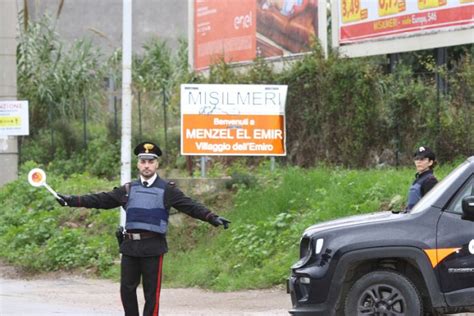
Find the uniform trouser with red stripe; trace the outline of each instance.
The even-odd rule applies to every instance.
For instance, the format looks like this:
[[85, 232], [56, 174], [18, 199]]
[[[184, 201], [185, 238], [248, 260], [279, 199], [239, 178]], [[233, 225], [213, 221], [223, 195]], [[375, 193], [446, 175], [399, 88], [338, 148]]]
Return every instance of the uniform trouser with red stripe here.
[[121, 264], [121, 298], [125, 313], [125, 316], [139, 316], [139, 310], [136, 291], [141, 277], [144, 292], [145, 304], [143, 312], [143, 316], [157, 316], [159, 311], [159, 302], [161, 287], [162, 271], [163, 255], [148, 257], [135, 257], [122, 255]]

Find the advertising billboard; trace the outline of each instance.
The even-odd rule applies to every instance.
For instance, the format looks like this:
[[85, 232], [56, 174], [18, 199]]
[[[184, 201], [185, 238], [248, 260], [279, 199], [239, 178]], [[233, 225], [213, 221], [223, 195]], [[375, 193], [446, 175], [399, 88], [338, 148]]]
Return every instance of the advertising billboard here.
[[29, 120], [28, 105], [28, 101], [0, 101], [0, 136], [10, 136], [29, 135]]
[[222, 60], [228, 63], [251, 62], [258, 56], [264, 58], [293, 56], [310, 51], [312, 40], [319, 38], [324, 48], [326, 44], [326, 10], [318, 10], [321, 3], [325, 0], [192, 0], [192, 5], [190, 9], [192, 16], [189, 33], [190, 39], [191, 64], [195, 70], [204, 69]]
[[351, 56], [359, 56], [399, 52], [456, 45], [474, 43], [474, 0], [380, 0], [376, 1], [366, 0], [338, 0], [333, 2], [332, 13], [336, 23], [333, 23], [333, 46], [339, 47], [341, 52]]
[[230, 155], [253, 156], [286, 156], [285, 109], [287, 86], [283, 85], [248, 85], [200, 84], [182, 84], [181, 89], [181, 155]]

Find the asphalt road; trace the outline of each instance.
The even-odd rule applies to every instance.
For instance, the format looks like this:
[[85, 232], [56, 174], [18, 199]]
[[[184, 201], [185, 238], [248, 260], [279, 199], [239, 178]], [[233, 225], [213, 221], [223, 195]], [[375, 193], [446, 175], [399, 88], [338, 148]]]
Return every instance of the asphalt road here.
[[[119, 287], [117, 283], [106, 280], [87, 279], [79, 277], [61, 277], [29, 280], [0, 278], [0, 315], [39, 315], [123, 315], [119, 292]], [[290, 307], [290, 298], [283, 290], [257, 290], [223, 293], [212, 292], [199, 289], [164, 289], [162, 291], [160, 306], [160, 315], [216, 315], [241, 315], [246, 316], [269, 315], [281, 316], [288, 315], [287, 311]], [[140, 306], [143, 307], [143, 299], [141, 290], [139, 290]]]
[[[25, 279], [12, 268], [0, 263], [0, 316], [25, 315], [45, 316], [54, 315], [70, 315], [77, 316], [102, 315], [106, 316], [123, 315], [123, 311], [119, 294], [119, 283], [108, 280], [93, 279], [56, 273], [30, 279]], [[291, 305], [290, 298], [283, 289], [259, 290], [252, 290], [233, 292], [213, 292], [195, 288], [177, 289], [163, 288], [160, 303], [160, 316], [183, 316], [198, 315], [215, 316], [220, 315], [227, 316], [262, 316], [266, 315], [279, 316], [287, 315]], [[141, 289], [138, 289], [139, 305], [143, 308], [143, 297]], [[474, 312], [469, 314], [457, 314], [457, 316], [474, 316]]]

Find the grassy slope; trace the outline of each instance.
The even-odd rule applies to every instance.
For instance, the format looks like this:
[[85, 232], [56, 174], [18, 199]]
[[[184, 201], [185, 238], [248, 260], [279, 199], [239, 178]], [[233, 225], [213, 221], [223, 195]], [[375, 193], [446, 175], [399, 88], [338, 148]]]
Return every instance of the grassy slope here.
[[[305, 227], [318, 222], [349, 215], [371, 212], [387, 208], [393, 199], [395, 208], [401, 208], [414, 173], [412, 168], [379, 170], [352, 170], [328, 168], [302, 169], [293, 167], [278, 170], [272, 173], [263, 168], [253, 172], [258, 180], [251, 188], [239, 187], [234, 195], [227, 193], [212, 201], [207, 201], [216, 212], [230, 219], [232, 223], [229, 230], [216, 229], [205, 223], [186, 218], [183, 225], [171, 227], [169, 235], [170, 252], [165, 258], [165, 286], [197, 286], [221, 290], [232, 290], [244, 288], [259, 288], [282, 284], [289, 272], [289, 268], [298, 258], [299, 239]], [[117, 210], [95, 210], [60, 208], [47, 190], [29, 187], [25, 175], [32, 165], [25, 165], [20, 179], [0, 189], [0, 258], [6, 261], [34, 272], [64, 269], [85, 269], [106, 277], [118, 278], [118, 265], [113, 263], [119, 258], [114, 233], [119, 217]], [[65, 180], [54, 174], [48, 174], [48, 183], [60, 192], [81, 194], [109, 189], [117, 184], [83, 175], [73, 175]], [[451, 170], [453, 166], [445, 166], [435, 172], [440, 179]]]
[[[372, 212], [388, 208], [391, 200], [394, 208], [402, 208], [405, 202], [406, 193], [414, 174], [413, 169], [389, 170], [354, 170], [319, 168], [310, 170], [295, 168], [280, 170], [273, 174], [260, 173], [258, 184], [253, 188], [240, 190], [234, 199], [234, 208], [223, 215], [232, 220], [231, 230], [210, 234], [198, 224], [200, 234], [190, 234], [185, 231], [172, 231], [170, 238], [171, 251], [165, 262], [165, 282], [171, 286], [203, 286], [218, 290], [231, 290], [243, 288], [257, 288], [283, 284], [291, 266], [298, 258], [299, 239], [304, 229], [314, 223], [350, 215]], [[447, 166], [437, 171], [437, 176], [442, 177], [453, 168]], [[191, 245], [184, 251], [173, 251], [174, 245], [187, 245]]]

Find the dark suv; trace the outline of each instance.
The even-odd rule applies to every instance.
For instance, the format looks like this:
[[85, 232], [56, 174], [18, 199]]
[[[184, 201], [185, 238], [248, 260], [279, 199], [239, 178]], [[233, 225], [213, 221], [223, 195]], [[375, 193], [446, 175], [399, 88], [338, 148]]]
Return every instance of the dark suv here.
[[381, 212], [374, 214], [350, 217], [311, 226], [303, 234], [300, 245], [300, 260], [293, 265], [288, 287], [293, 307], [289, 312], [295, 315], [426, 315], [434, 315], [474, 311], [474, 156], [469, 158], [440, 182], [408, 213]]

